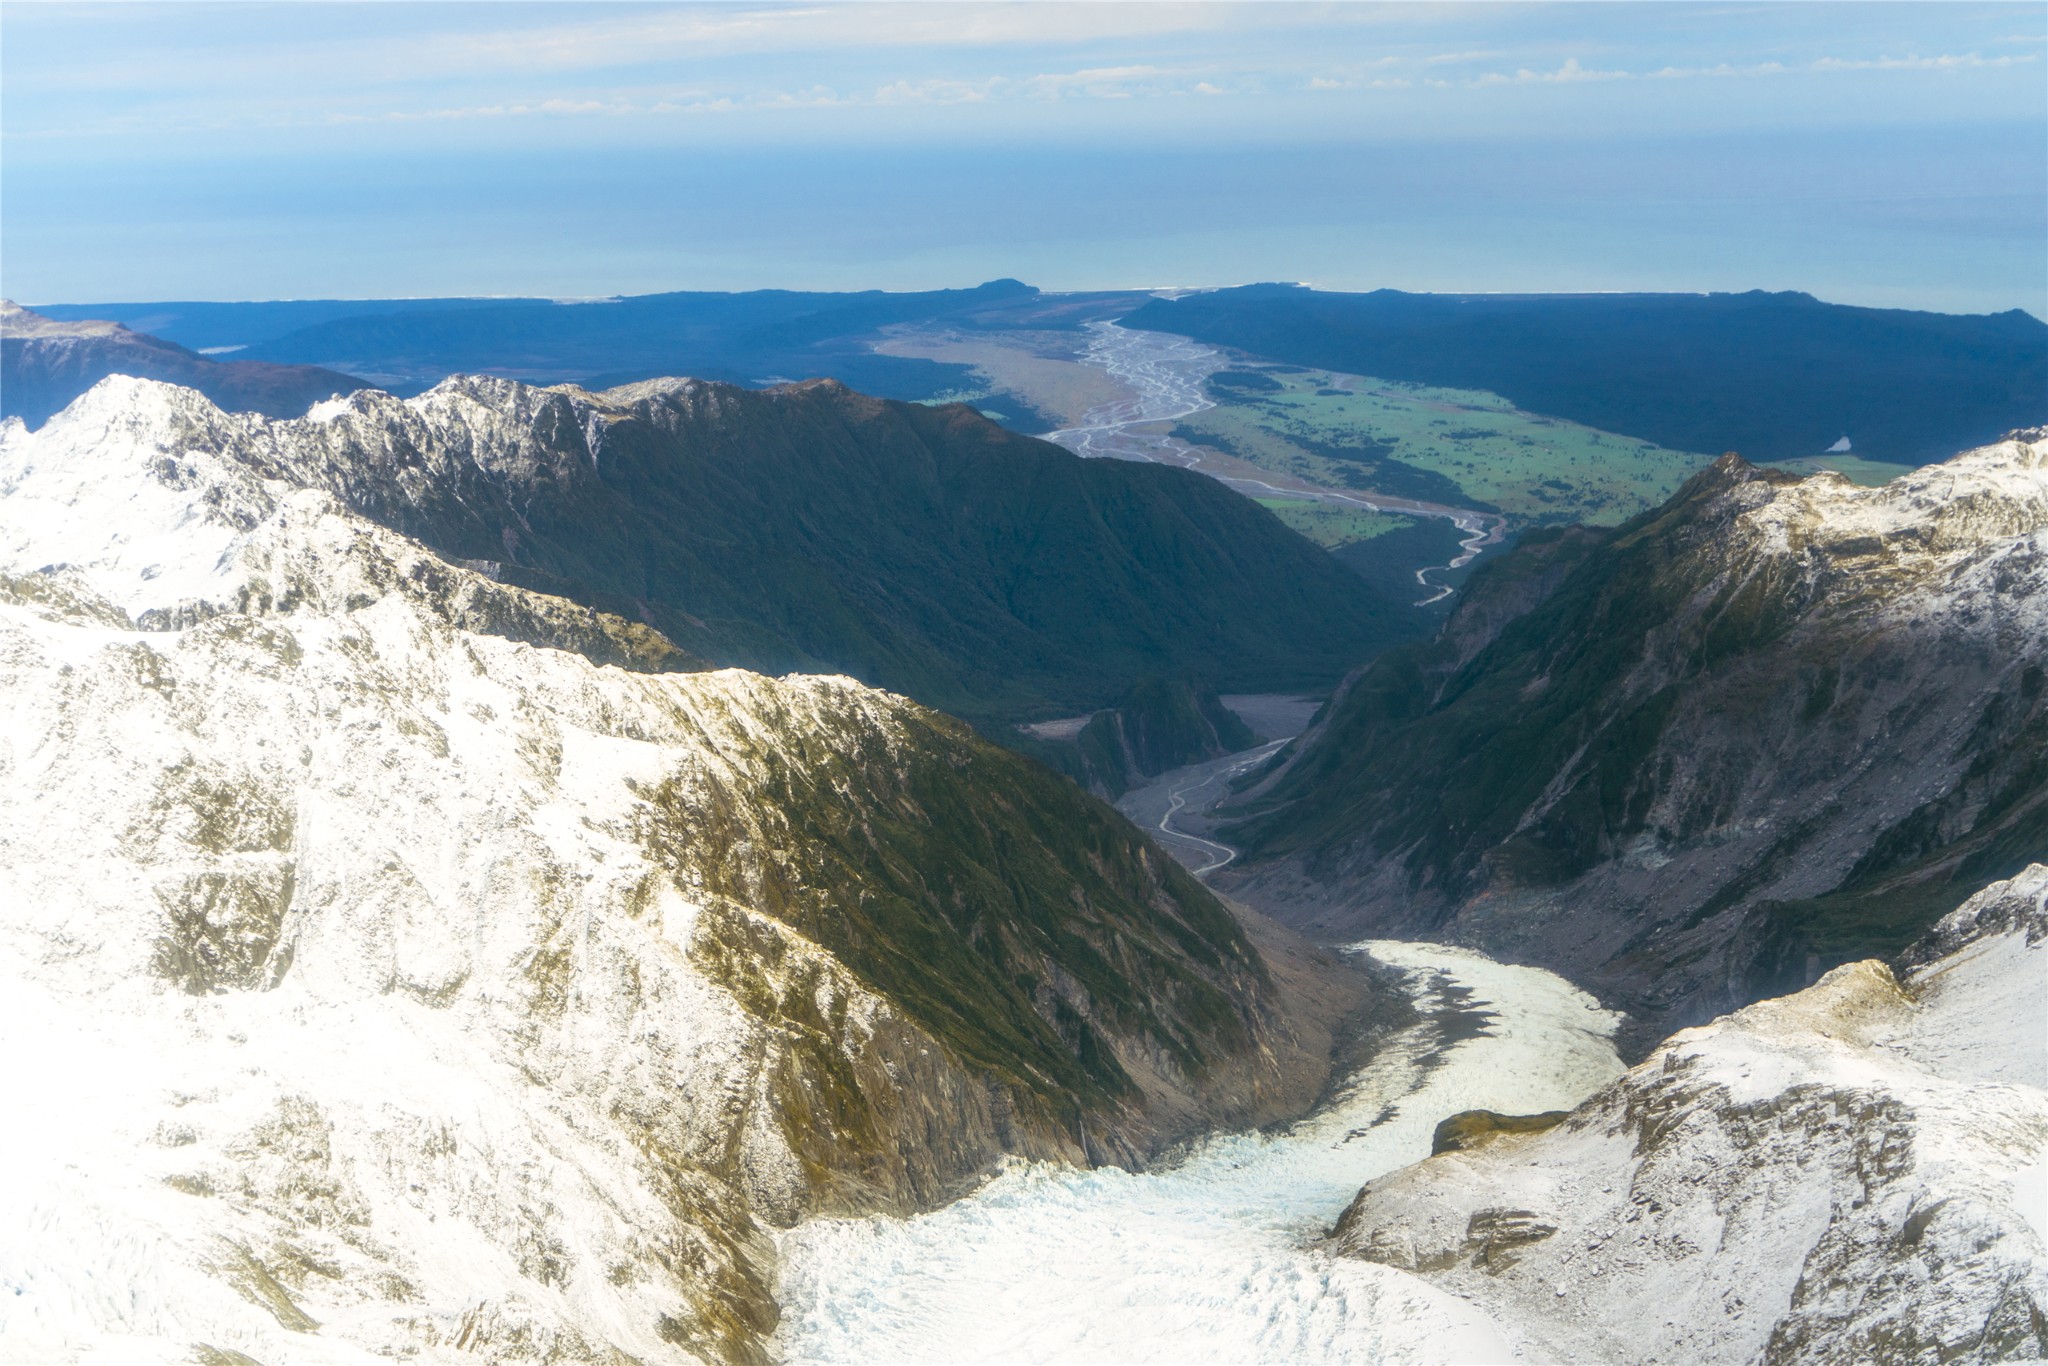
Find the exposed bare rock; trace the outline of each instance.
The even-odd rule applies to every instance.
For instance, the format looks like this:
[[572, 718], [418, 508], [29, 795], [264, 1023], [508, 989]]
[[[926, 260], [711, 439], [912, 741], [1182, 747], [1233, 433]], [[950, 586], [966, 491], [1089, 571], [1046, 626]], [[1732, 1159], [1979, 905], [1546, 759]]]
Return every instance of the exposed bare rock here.
[[1828, 473], [1801, 480], [1725, 458], [1662, 508], [1612, 533], [1568, 533], [1512, 552], [1477, 576], [1436, 642], [1383, 655], [1353, 680], [1281, 774], [1252, 789], [1220, 837], [1246, 849], [1221, 884], [1244, 900], [1325, 938], [1371, 933], [1440, 936], [1555, 969], [1636, 1015], [1634, 1047], [1770, 992], [1797, 989], [1841, 961], [1897, 953], [1962, 898], [2048, 849], [2048, 438], [2025, 432], [1866, 490]]
[[1337, 1251], [1414, 1270], [1471, 1298], [1522, 1333], [1525, 1352], [1540, 1359], [1664, 1362], [1980, 1362], [2037, 1359], [2048, 1353], [2048, 1156], [2048, 949], [2038, 931], [2048, 893], [2048, 866], [2037, 864], [1965, 903], [1901, 977], [1876, 960], [1840, 966], [1812, 987], [1678, 1034], [1548, 1132], [1499, 1135], [1369, 1183], [1346, 1212], [1332, 1237]]

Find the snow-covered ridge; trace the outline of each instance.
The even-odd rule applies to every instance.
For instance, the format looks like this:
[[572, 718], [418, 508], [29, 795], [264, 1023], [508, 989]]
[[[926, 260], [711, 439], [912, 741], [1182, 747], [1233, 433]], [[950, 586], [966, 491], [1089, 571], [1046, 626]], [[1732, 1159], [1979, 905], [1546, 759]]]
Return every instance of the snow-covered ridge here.
[[[738, 1352], [772, 1324], [757, 1217], [803, 1209], [806, 1179], [774, 1117], [792, 1057], [773, 1026], [736, 996], [797, 989], [842, 1023], [833, 1041], [857, 1072], [972, 1092], [971, 1080], [817, 947], [742, 906], [700, 893], [648, 837], [645, 793], [667, 783], [748, 810], [762, 757], [793, 732], [897, 735], [920, 723], [913, 707], [843, 680], [635, 674], [449, 625], [430, 601], [377, 582], [393, 564], [363, 552], [376, 530], [293, 496], [236, 563], [268, 573], [287, 563], [315, 592], [284, 613], [218, 613], [181, 630], [141, 631], [64, 579], [9, 577], [0, 614], [0, 1004], [11, 1045], [0, 1074], [28, 1123], [0, 1134], [10, 1178], [0, 1199], [0, 1339], [42, 1361], [97, 1347], [129, 1360], [185, 1360], [196, 1343], [268, 1360], [345, 1361], [392, 1353], [591, 1360], [614, 1348], [648, 1360]], [[763, 939], [782, 946], [751, 983], [706, 968]]]
[[1725, 456], [1665, 506], [1611, 535], [1569, 535], [1531, 546], [1468, 590], [1396, 716], [1379, 708], [1380, 687], [1410, 688], [1391, 673], [1334, 709], [1324, 731], [1260, 797], [1232, 889], [1259, 906], [1303, 906], [1322, 932], [1433, 933], [1557, 970], [1631, 1012], [1630, 1050], [1917, 932], [1927, 924], [1918, 892], [1988, 845], [2033, 856], [2028, 832], [2048, 797], [2039, 766], [2048, 650], [2048, 431], [2032, 429], [1865, 490], [1831, 474], [1800, 479]]
[[[0, 1038], [0, 1086], [30, 1122], [0, 1126], [0, 1359], [186, 1361], [209, 1350], [267, 1361], [757, 1359], [774, 1321], [768, 1227], [818, 1209], [917, 1208], [1011, 1154], [1080, 1160], [1084, 1152], [826, 951], [713, 874], [734, 867], [792, 896], [806, 869], [779, 864], [806, 813], [777, 806], [791, 779], [837, 784], [851, 822], [872, 784], [927, 764], [942, 798], [972, 806], [975, 743], [950, 721], [844, 678], [662, 672], [679, 654], [656, 633], [448, 562], [294, 478], [405, 477], [408, 424], [444, 424], [443, 449], [560, 470], [584, 458], [605, 414], [582, 398], [493, 381], [454, 381], [409, 403], [369, 393], [296, 423], [226, 415], [192, 390], [115, 377], [36, 431], [0, 426]], [[716, 818], [716, 841], [679, 834], [678, 812]]]
[[1759, 481], [1744, 486], [1738, 497], [1752, 505], [1744, 519], [1788, 550], [1809, 546], [1834, 550], [1861, 548], [1867, 553], [1943, 553], [2001, 537], [2027, 534], [2048, 527], [2048, 431], [2029, 429], [1939, 463], [1902, 472], [1897, 478], [1874, 488], [1860, 488], [1832, 471], [1791, 482]]
[[107, 377], [33, 432], [15, 421], [0, 425], [0, 494], [13, 509], [0, 527], [0, 563], [24, 569], [68, 564], [130, 613], [204, 610], [234, 597], [238, 581], [229, 561], [242, 538], [292, 490], [323, 489], [351, 508], [419, 509], [487, 498], [509, 501], [515, 536], [519, 506], [532, 498], [560, 497], [594, 474], [609, 423], [630, 415], [658, 423], [701, 408], [715, 412], [730, 399], [730, 387], [687, 379], [655, 379], [595, 394], [574, 386], [539, 388], [495, 377], [458, 374], [411, 400], [368, 389], [317, 404], [301, 419], [224, 412], [196, 390], [124, 375]]
[[1519, 1327], [1532, 1358], [1697, 1362], [2015, 1360], [2048, 1355], [2048, 1042], [2041, 1003], [2048, 995], [2048, 944], [2041, 938], [2048, 868], [2038, 864], [1970, 900], [1929, 940], [1934, 954], [1900, 978], [1876, 961], [1841, 966], [1809, 989], [1680, 1033], [1557, 1127], [1532, 1136], [1503, 1135], [1369, 1183], [1338, 1225], [1333, 1245], [1342, 1252], [1421, 1271]]

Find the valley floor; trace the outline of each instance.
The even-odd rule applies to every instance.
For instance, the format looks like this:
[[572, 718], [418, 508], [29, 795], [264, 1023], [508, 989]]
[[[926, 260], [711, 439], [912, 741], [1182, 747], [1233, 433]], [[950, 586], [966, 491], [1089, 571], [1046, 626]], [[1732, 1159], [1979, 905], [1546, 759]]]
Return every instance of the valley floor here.
[[1321, 704], [1320, 698], [1278, 694], [1232, 695], [1221, 700], [1263, 741], [1255, 747], [1162, 773], [1144, 786], [1133, 788], [1117, 799], [1117, 808], [1179, 862], [1200, 876], [1213, 872], [1235, 860], [1235, 850], [1207, 836], [1212, 823], [1207, 814], [1230, 795], [1232, 781], [1252, 769], [1306, 729]]

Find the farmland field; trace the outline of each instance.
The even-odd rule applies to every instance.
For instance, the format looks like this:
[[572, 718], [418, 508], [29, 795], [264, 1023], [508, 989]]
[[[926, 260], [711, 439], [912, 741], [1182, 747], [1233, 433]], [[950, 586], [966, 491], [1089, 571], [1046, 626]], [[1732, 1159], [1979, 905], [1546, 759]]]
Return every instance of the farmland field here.
[[1772, 462], [1770, 467], [1788, 470], [1803, 475], [1829, 470], [1842, 474], [1852, 482], [1863, 487], [1877, 487], [1910, 471], [1912, 467], [1890, 462], [1869, 460], [1850, 454], [1798, 458]]
[[1192, 444], [1206, 445], [1263, 468], [1331, 488], [1366, 489], [1438, 502], [1496, 509], [1525, 524], [1577, 521], [1613, 525], [1662, 501], [1711, 457], [1674, 450], [1519, 410], [1495, 394], [1397, 383], [1314, 370], [1248, 364], [1212, 377], [1208, 387], [1218, 406], [1183, 419], [1175, 434]]
[[1271, 511], [1293, 530], [1326, 548], [1334, 549], [1414, 526], [1415, 520], [1409, 517], [1300, 499], [1262, 497], [1255, 500]]

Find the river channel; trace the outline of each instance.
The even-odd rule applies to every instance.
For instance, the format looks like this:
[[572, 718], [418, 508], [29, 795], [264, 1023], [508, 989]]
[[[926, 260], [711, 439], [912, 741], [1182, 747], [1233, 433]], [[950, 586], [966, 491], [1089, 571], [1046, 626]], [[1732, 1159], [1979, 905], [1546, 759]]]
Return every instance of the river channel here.
[[1504, 534], [1504, 520], [1499, 515], [1387, 495], [1333, 490], [1281, 475], [1257, 478], [1206, 469], [1201, 453], [1171, 432], [1166, 425], [1213, 407], [1203, 381], [1232, 362], [1222, 351], [1176, 335], [1126, 328], [1111, 320], [1087, 323], [1090, 339], [1078, 360], [1103, 370], [1127, 391], [1127, 396], [1089, 408], [1077, 425], [1046, 434], [1044, 438], [1086, 457], [1141, 460], [1196, 469], [1250, 497], [1286, 497], [1405, 515], [1448, 519], [1461, 533], [1459, 553], [1446, 564], [1417, 568], [1415, 578], [1424, 595], [1415, 605], [1427, 607], [1455, 591], [1437, 580], [1469, 563]]

